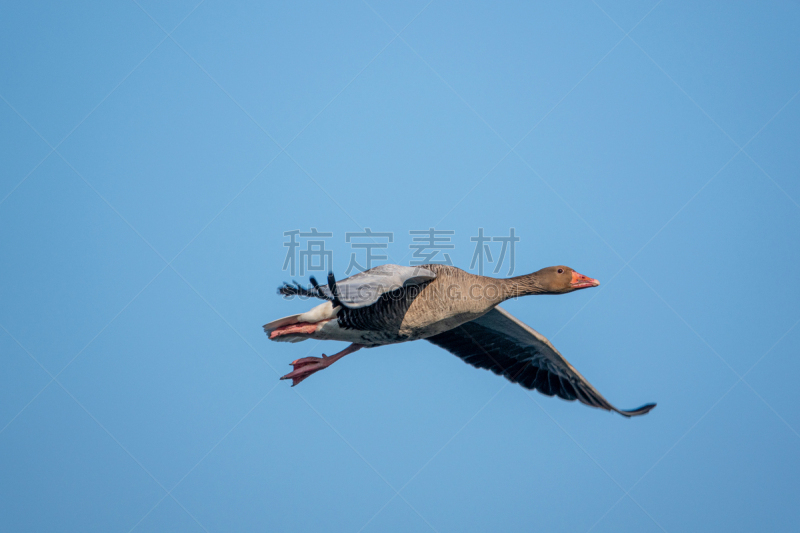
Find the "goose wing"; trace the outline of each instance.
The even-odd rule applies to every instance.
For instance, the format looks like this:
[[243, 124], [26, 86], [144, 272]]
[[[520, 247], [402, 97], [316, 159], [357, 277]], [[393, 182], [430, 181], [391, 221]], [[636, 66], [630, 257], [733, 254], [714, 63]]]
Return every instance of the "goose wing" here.
[[312, 276], [311, 281], [314, 288], [305, 288], [298, 285], [285, 284], [279, 288], [279, 293], [285, 295], [297, 295], [310, 296], [333, 301], [350, 309], [358, 309], [374, 304], [382, 294], [404, 287], [420, 284], [435, 278], [436, 274], [430, 270], [420, 267], [413, 267], [389, 264], [378, 266], [337, 282], [330, 273], [328, 280], [328, 285], [319, 285]]
[[633, 410], [620, 410], [605, 399], [558, 351], [546, 338], [514, 317], [502, 308], [496, 307], [485, 315], [443, 333], [427, 338], [432, 343], [454, 354], [475, 367], [487, 369], [530, 390], [536, 390], [549, 396], [556, 395], [568, 401], [578, 400], [586, 405], [616, 412], [628, 417], [646, 414], [655, 407], [655, 403], [647, 404]]

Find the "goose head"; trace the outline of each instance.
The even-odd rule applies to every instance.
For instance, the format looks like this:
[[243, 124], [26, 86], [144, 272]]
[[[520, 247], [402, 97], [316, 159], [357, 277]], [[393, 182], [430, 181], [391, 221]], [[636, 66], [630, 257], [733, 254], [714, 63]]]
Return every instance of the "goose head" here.
[[561, 265], [549, 267], [540, 270], [535, 273], [536, 283], [546, 294], [561, 294], [570, 292], [581, 289], [599, 286], [599, 281], [581, 274], [569, 267]]

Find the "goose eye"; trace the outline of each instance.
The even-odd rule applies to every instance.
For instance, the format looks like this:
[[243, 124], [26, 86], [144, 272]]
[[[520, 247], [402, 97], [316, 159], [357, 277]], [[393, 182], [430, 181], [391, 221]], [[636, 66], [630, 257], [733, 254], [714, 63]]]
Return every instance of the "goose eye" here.
[[560, 268], [556, 271], [560, 274], [563, 273], [563, 269]]

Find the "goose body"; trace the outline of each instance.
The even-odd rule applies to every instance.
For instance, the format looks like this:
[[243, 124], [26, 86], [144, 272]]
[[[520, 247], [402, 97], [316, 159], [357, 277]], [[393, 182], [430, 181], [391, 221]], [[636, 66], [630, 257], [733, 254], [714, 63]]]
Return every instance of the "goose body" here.
[[[473, 275], [455, 267], [444, 265], [426, 265], [413, 270], [421, 270], [425, 277], [420, 281], [398, 286], [393, 290], [382, 292], [374, 297], [374, 302], [361, 306], [334, 305], [333, 300], [326, 301], [307, 312], [267, 324], [263, 327], [272, 340], [295, 342], [311, 338], [322, 340], [335, 340], [360, 343], [364, 348], [423, 339], [451, 329], [481, 316], [501, 301], [500, 294], [502, 280]], [[316, 330], [307, 332], [293, 330], [284, 334], [272, 335], [275, 330], [293, 318], [299, 323], [303, 322], [320, 324]], [[488, 292], [492, 297], [482, 297]]]
[[293, 386], [342, 357], [359, 349], [424, 339], [451, 352], [476, 367], [488, 369], [526, 388], [619, 413], [629, 417], [648, 413], [656, 404], [648, 404], [631, 411], [620, 410], [613, 406], [572, 367], [546, 338], [512, 316], [497, 305], [507, 299], [536, 294], [560, 294], [599, 285], [597, 281], [582, 275], [567, 267], [550, 267], [528, 275], [504, 279], [474, 275], [452, 266], [435, 264], [416, 267], [385, 265], [357, 274], [338, 283], [330, 273], [327, 286], [320, 285], [311, 277], [312, 288], [284, 284], [279, 290], [279, 294], [316, 297], [325, 301], [307, 312], [282, 318], [264, 325], [264, 329], [271, 341], [297, 342], [309, 339], [346, 341], [352, 343], [347, 349], [333, 356], [309, 357], [293, 362], [294, 371], [280, 379], [292, 379]]

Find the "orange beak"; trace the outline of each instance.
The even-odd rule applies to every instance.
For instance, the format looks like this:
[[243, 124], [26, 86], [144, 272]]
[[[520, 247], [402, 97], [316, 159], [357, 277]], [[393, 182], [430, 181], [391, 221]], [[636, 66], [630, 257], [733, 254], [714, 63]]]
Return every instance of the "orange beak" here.
[[583, 275], [573, 271], [571, 284], [572, 288], [577, 289], [593, 287], [599, 286], [600, 282], [597, 280]]

